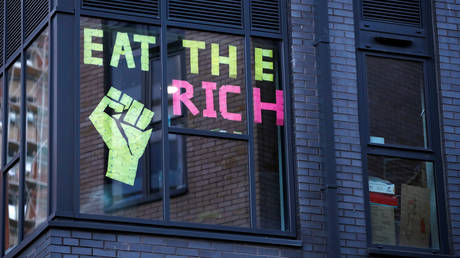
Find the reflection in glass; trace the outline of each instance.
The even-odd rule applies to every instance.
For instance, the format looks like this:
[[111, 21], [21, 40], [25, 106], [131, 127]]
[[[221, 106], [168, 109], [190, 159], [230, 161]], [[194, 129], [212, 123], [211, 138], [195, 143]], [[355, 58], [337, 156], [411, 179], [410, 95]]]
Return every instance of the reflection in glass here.
[[7, 173], [6, 182], [6, 190], [7, 196], [5, 214], [6, 223], [5, 224], [5, 248], [7, 251], [12, 248], [16, 246], [18, 243], [19, 227], [18, 229], [19, 206], [18, 201], [19, 203], [19, 163], [18, 163], [10, 169]]
[[[159, 42], [161, 42], [158, 28], [151, 26], [114, 21], [81, 17], [81, 22], [80, 107], [80, 211], [84, 213], [109, 215], [159, 220], [163, 218], [162, 184], [158, 184], [162, 179], [162, 149], [157, 147], [158, 142], [161, 146], [161, 72], [159, 64]], [[109, 151], [101, 136], [88, 118], [104, 96], [112, 86], [141, 103], [148, 109], [154, 112], [154, 116], [145, 130], [152, 129], [150, 143], [139, 160], [134, 184], [131, 185], [106, 177], [107, 166]], [[84, 33], [85, 29], [89, 29], [101, 31], [100, 36], [92, 36], [92, 42], [103, 45], [103, 51], [92, 51], [92, 56], [103, 59], [101, 66], [84, 62]], [[121, 54], [117, 65], [113, 65], [112, 58], [117, 41], [121, 35], [127, 35], [128, 41], [118, 41], [118, 43], [129, 44], [132, 52], [134, 64], [129, 64], [128, 59], [125, 55]], [[148, 48], [143, 51], [139, 37], [134, 35], [141, 35], [155, 37], [157, 44], [148, 44]], [[103, 111], [111, 116], [114, 112], [111, 108], [107, 108]], [[151, 162], [148, 156], [154, 156], [161, 161]], [[148, 49], [148, 56], [141, 57]]]
[[367, 56], [367, 81], [369, 116], [369, 127], [370, 143], [404, 145], [414, 147], [428, 148], [426, 126], [426, 119], [423, 68], [423, 63], [419, 62], [386, 58], [371, 56]]
[[48, 76], [49, 53], [48, 52], [49, 45], [48, 30], [44, 30], [26, 51], [26, 106], [27, 110], [26, 115], [26, 137], [27, 141], [26, 148], [25, 173], [25, 201], [24, 214], [25, 220], [24, 229], [25, 235], [31, 232], [46, 219], [47, 215], [48, 205], [48, 128], [49, 121]]
[[383, 244], [438, 249], [439, 245], [436, 202], [435, 195], [434, 170], [432, 162], [368, 155], [368, 162], [369, 184], [369, 194], [371, 218], [372, 240], [373, 244]]
[[[246, 134], [246, 95], [244, 61], [244, 38], [239, 36], [187, 30], [176, 30], [168, 30], [168, 84], [169, 106], [168, 114], [170, 125], [178, 127], [215, 131], [236, 134]], [[176, 102], [176, 109], [174, 109], [174, 95], [178, 99], [180, 95], [187, 93], [194, 97], [190, 98], [191, 104], [186, 105], [181, 102]], [[225, 58], [235, 55], [234, 61], [229, 61]], [[232, 67], [226, 62], [232, 63]], [[198, 51], [195, 56], [194, 51]]]
[[21, 119], [20, 116], [21, 80], [21, 64], [20, 60], [16, 60], [14, 64], [7, 70], [8, 103], [8, 117], [7, 158], [7, 162], [10, 162], [15, 156], [19, 154], [20, 130]]
[[[185, 166], [187, 177], [187, 193], [170, 198], [170, 212], [171, 220], [176, 221], [242, 227], [250, 227], [249, 200], [248, 163], [247, 143], [243, 141], [228, 140], [204, 137], [188, 136], [183, 136], [184, 151], [177, 153], [171, 153], [171, 159], [180, 159], [185, 156]], [[175, 178], [177, 174], [173, 168], [170, 172], [169, 177]]]
[[[257, 219], [258, 227], [262, 229], [269, 229], [287, 231], [287, 204], [285, 200], [286, 193], [284, 185], [286, 180], [285, 175], [285, 170], [283, 162], [284, 148], [284, 125], [277, 125], [277, 112], [270, 110], [261, 110], [261, 121], [254, 123], [254, 151], [256, 175], [256, 187]], [[252, 38], [252, 56], [260, 55], [256, 65], [257, 56], [253, 59], [252, 72], [253, 88], [260, 90], [260, 102], [269, 103], [278, 103], [279, 101], [276, 96], [276, 90], [282, 90], [280, 82], [279, 49], [279, 45], [276, 41]], [[270, 65], [265, 65], [265, 68], [257, 71], [253, 68], [260, 65], [261, 61], [274, 64], [270, 70]]]

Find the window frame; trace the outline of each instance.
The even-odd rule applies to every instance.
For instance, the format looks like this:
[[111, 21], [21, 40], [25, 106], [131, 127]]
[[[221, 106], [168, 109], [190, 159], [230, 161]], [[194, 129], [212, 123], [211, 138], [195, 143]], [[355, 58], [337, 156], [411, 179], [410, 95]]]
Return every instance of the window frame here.
[[[441, 154], [441, 143], [437, 101], [437, 88], [434, 74], [429, 72], [435, 70], [432, 58], [410, 55], [403, 53], [390, 53], [382, 51], [373, 51], [360, 49], [357, 51], [358, 79], [358, 101], [360, 128], [360, 135], [362, 155], [364, 196], [366, 220], [367, 240], [369, 247], [371, 253], [390, 253], [419, 252], [437, 254], [443, 254], [448, 253], [449, 248], [448, 243], [448, 235], [446, 219], [447, 217], [447, 210], [445, 205], [444, 186], [445, 182]], [[372, 243], [371, 224], [369, 199], [370, 199], [368, 180], [368, 155], [392, 157], [398, 158], [433, 162], [436, 199], [439, 245], [440, 249], [423, 248], [394, 245], [376, 244]], [[369, 138], [370, 132], [370, 120], [368, 106], [367, 75], [367, 66], [366, 57], [370, 56], [420, 62], [423, 64], [425, 110], [426, 116], [427, 144], [428, 148], [418, 147], [414, 147], [392, 144], [383, 144], [371, 143]]]
[[[285, 143], [283, 155], [286, 194], [285, 201], [288, 207], [286, 211], [287, 215], [286, 224], [289, 231], [258, 229], [255, 215], [256, 205], [255, 196], [250, 197], [250, 222], [251, 226], [247, 228], [171, 221], [167, 215], [169, 211], [166, 206], [171, 196], [167, 180], [163, 176], [163, 209], [164, 217], [162, 221], [80, 213], [79, 200], [79, 172], [77, 178], [78, 182], [76, 193], [73, 197], [76, 202], [74, 209], [76, 213], [75, 217], [82, 220], [89, 221], [123, 222], [129, 225], [136, 224], [164, 226], [169, 227], [164, 231], [181, 230], [198, 230], [195, 235], [203, 236], [207, 235], [203, 230], [217, 233], [214, 237], [224, 237], [228, 234], [244, 234], [239, 236], [249, 241], [254, 237], [263, 236], [277, 239], [284, 243], [291, 243], [298, 246], [299, 242], [290, 242], [297, 236], [295, 223], [295, 191], [292, 152], [293, 154], [292, 136], [291, 113], [291, 93], [289, 89], [290, 82], [289, 75], [288, 46], [288, 32], [286, 26], [282, 25], [280, 33], [253, 31], [250, 27], [249, 1], [243, 1], [244, 7], [244, 29], [234, 29], [204, 24], [187, 23], [167, 20], [166, 16], [167, 0], [161, 0], [161, 18], [157, 20], [153, 19], [145, 20], [141, 18], [109, 13], [101, 13], [95, 10], [79, 9], [79, 14], [75, 15], [79, 29], [80, 17], [96, 18], [158, 26], [161, 30], [160, 37], [160, 56], [167, 57], [167, 37], [163, 36], [167, 33], [168, 29], [188, 29], [200, 31], [211, 32], [242, 36], [244, 41], [245, 84], [246, 86], [247, 124], [248, 133], [243, 135], [169, 126], [162, 119], [162, 134], [167, 135], [171, 134], [192, 136], [209, 137], [247, 142], [249, 153], [249, 195], [255, 195], [255, 177], [254, 158], [253, 140], [251, 140], [251, 133], [253, 129], [252, 91], [251, 54], [251, 37], [258, 37], [276, 40], [279, 47], [279, 63], [281, 72], [279, 82], [283, 86], [284, 92], [285, 123], [283, 130], [283, 139]], [[281, 1], [281, 25], [286, 23], [286, 8], [286, 1]], [[163, 153], [169, 153], [167, 137], [162, 137]], [[162, 85], [167, 85], [167, 70], [162, 68]], [[162, 115], [168, 113], [168, 102], [163, 100]], [[166, 67], [167, 62], [166, 58], [161, 58], [161, 67]], [[163, 157], [163, 172], [167, 171], [166, 166], [170, 167]], [[167, 100], [168, 94], [164, 90], [162, 98]], [[74, 170], [79, 171], [79, 163]], [[79, 150], [79, 137], [76, 145]], [[79, 93], [76, 102], [80, 102]], [[78, 42], [78, 50], [82, 46]], [[283, 240], [279, 237], [291, 239]], [[128, 225], [122, 228], [129, 229]], [[79, 117], [77, 123], [80, 123]], [[78, 86], [78, 94], [80, 90]]]
[[[2, 162], [1, 167], [2, 181], [0, 216], [1, 221], [0, 252], [1, 255], [11, 254], [14, 255], [17, 251], [24, 243], [33, 239], [47, 227], [52, 204], [51, 174], [52, 170], [52, 125], [53, 121], [52, 98], [52, 60], [53, 55], [51, 42], [53, 34], [48, 15], [34, 30], [26, 40], [23, 30], [20, 47], [6, 61], [6, 52], [4, 58], [5, 62], [1, 68], [0, 72], [0, 76], [3, 83], [2, 109], [1, 111], [3, 116], [2, 121], [3, 125], [8, 125], [8, 98], [9, 94], [8, 89], [8, 80], [7, 71], [19, 60], [21, 64], [20, 86], [21, 90], [20, 111], [19, 115], [20, 119], [20, 135], [19, 150], [17, 154], [13, 156], [9, 162], [7, 162], [8, 152], [8, 126], [4, 127], [2, 133], [2, 143], [0, 147], [2, 150]], [[26, 73], [27, 69], [26, 62], [26, 53], [29, 48], [41, 35], [46, 30], [48, 30], [48, 81], [48, 139], [48, 154], [47, 161], [48, 165], [47, 198], [47, 218], [36, 227], [26, 236], [24, 231], [25, 216], [24, 212], [25, 204], [25, 186], [27, 151], [25, 144], [27, 144], [26, 135], [27, 125], [26, 113], [27, 115], [27, 103]], [[7, 207], [6, 199], [7, 197], [6, 185], [8, 172], [17, 165], [19, 165], [19, 183], [18, 206], [24, 209], [19, 208], [18, 221], [18, 243], [9, 249], [5, 246], [6, 222], [5, 214]], [[6, 34], [3, 39], [6, 43]], [[23, 20], [21, 26], [25, 25]]]

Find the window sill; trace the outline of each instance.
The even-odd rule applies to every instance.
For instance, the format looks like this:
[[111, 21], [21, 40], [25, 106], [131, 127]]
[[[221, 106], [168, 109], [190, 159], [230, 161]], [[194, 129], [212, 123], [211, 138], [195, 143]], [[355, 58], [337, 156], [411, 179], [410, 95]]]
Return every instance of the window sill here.
[[48, 223], [51, 228], [72, 228], [92, 230], [98, 230], [116, 232], [126, 232], [142, 234], [151, 234], [167, 236], [193, 238], [215, 240], [222, 240], [240, 242], [262, 244], [266, 244], [295, 247], [302, 247], [302, 240], [283, 238], [274, 236], [262, 235], [251, 235], [243, 233], [219, 232], [214, 232], [205, 230], [180, 228], [164, 227], [154, 227], [146, 225], [130, 225], [104, 221], [91, 221], [84, 219], [80, 219], [71, 221], [64, 219], [56, 218]]
[[445, 254], [433, 253], [417, 251], [411, 251], [392, 249], [387, 248], [383, 249], [379, 248], [368, 248], [368, 252], [370, 257], [376, 256], [381, 257], [418, 257], [422, 258], [424, 257], [443, 258], [454, 257], [456, 256]]

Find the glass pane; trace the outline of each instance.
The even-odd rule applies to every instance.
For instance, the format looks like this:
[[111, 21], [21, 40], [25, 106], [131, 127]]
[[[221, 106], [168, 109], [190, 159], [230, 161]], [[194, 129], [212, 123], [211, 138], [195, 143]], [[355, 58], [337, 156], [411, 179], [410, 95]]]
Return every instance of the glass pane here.
[[368, 155], [369, 190], [372, 234], [372, 242], [375, 244], [380, 244], [406, 246], [438, 249], [439, 247], [436, 200], [433, 162], [413, 160], [389, 157]]
[[423, 62], [419, 62], [379, 57], [371, 56], [367, 56], [367, 77], [369, 116], [369, 130], [371, 143], [404, 145], [414, 147], [427, 147], [426, 116], [424, 94]]
[[5, 247], [7, 251], [12, 248], [18, 244], [18, 237], [19, 231], [18, 227], [19, 205], [19, 163], [18, 163], [10, 169], [7, 174], [6, 181], [6, 188], [7, 196], [5, 214], [6, 221], [5, 226]]
[[25, 202], [24, 213], [25, 218], [24, 231], [26, 236], [29, 233], [47, 218], [48, 204], [48, 136], [49, 113], [48, 84], [49, 45], [48, 30], [45, 30], [32, 44], [26, 51], [26, 105], [27, 109], [26, 116], [26, 136], [27, 142], [26, 146], [25, 175]]
[[254, 113], [254, 141], [256, 180], [257, 226], [262, 229], [287, 230], [287, 210], [285, 180], [285, 170], [283, 162], [284, 148], [284, 108], [282, 87], [280, 82], [279, 49], [279, 45], [277, 41], [259, 39], [255, 38], [252, 41], [253, 70], [252, 68], [253, 91]]
[[[182, 159], [185, 165], [181, 174], [187, 176], [187, 191], [182, 195], [172, 196], [170, 200], [170, 214], [171, 220], [176, 221], [231, 226], [244, 227], [250, 227], [248, 165], [247, 143], [243, 141], [226, 140], [206, 137], [184, 136], [176, 136], [180, 142], [178, 145], [182, 146], [182, 151], [178, 153], [171, 153], [171, 159]], [[169, 177], [176, 178], [178, 174], [175, 169], [171, 169]]]
[[[80, 209], [82, 213], [100, 214], [162, 220], [162, 184], [158, 184], [162, 179], [162, 150], [156, 146], [161, 140], [161, 72], [159, 64], [160, 53], [159, 46], [159, 31], [157, 27], [101, 19], [81, 18], [80, 112]], [[157, 156], [156, 163], [145, 157]], [[151, 181], [152, 187], [148, 186]]]
[[239, 36], [187, 30], [168, 30], [168, 66], [169, 124], [173, 126], [238, 134], [246, 134], [246, 94], [244, 66], [244, 38]]
[[8, 104], [8, 132], [7, 155], [7, 162], [11, 162], [12, 158], [19, 154], [20, 130], [21, 119], [20, 116], [21, 80], [21, 64], [20, 60], [16, 60], [16, 62], [7, 70]]

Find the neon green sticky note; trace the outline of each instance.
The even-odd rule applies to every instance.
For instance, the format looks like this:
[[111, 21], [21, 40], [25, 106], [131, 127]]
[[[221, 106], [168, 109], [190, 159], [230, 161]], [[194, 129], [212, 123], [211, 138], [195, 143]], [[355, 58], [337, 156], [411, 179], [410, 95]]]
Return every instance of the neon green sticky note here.
[[136, 123], [137, 119], [141, 113], [144, 105], [141, 103], [135, 100], [134, 100], [131, 106], [125, 116], [124, 120], [125, 122], [130, 124], [133, 125]]
[[133, 41], [142, 43], [141, 44], [141, 69], [144, 71], [149, 71], [149, 44], [155, 44], [157, 39], [153, 36], [142, 35], [134, 34], [133, 37]]
[[121, 91], [113, 87], [111, 87], [108, 92], [107, 95], [109, 97], [117, 101], [119, 100], [122, 93], [121, 92]]
[[142, 113], [142, 114], [137, 123], [137, 127], [141, 129], [145, 129], [150, 123], [155, 113], [145, 108], [144, 109]]
[[[143, 154], [150, 138], [153, 129], [143, 131], [153, 117], [153, 112], [144, 108], [140, 102], [136, 101], [131, 105], [125, 115], [125, 120], [128, 119], [135, 122], [140, 113], [139, 109], [144, 109], [142, 116], [139, 120], [138, 125], [142, 125], [144, 128], [137, 128], [132, 124], [124, 123], [127, 121], [120, 121], [122, 114], [115, 114], [111, 116], [104, 112], [107, 107], [111, 107], [121, 112], [124, 110], [125, 105], [114, 100], [122, 94], [119, 90], [112, 87], [109, 91], [107, 95], [111, 94], [112, 99], [105, 95], [91, 114], [89, 118], [104, 141], [109, 150], [106, 176], [129, 185], [134, 185], [139, 159]], [[127, 103], [132, 97], [123, 94], [121, 102]]]
[[182, 42], [184, 47], [190, 48], [190, 73], [194, 74], [198, 74], [199, 73], [198, 54], [198, 49], [205, 49], [205, 41], [185, 40], [185, 38]]
[[118, 67], [119, 61], [121, 55], [124, 55], [127, 63], [127, 67], [130, 68], [135, 68], [135, 65], [132, 51], [128, 35], [128, 33], [121, 32], [117, 32], [117, 34], [111, 60], [110, 65], [114, 67]]
[[273, 56], [273, 51], [269, 49], [256, 48], [254, 49], [255, 61], [255, 80], [260, 81], [273, 81], [274, 79], [273, 74], [268, 73], [264, 73], [263, 70], [266, 69], [273, 70], [273, 62], [263, 61], [263, 57], [268, 57], [272, 58]]
[[102, 66], [103, 62], [102, 58], [97, 57], [93, 57], [92, 54], [93, 51], [103, 51], [103, 45], [99, 43], [94, 43], [92, 40], [93, 37], [103, 37], [103, 31], [99, 29], [84, 28], [84, 41], [83, 43], [84, 47], [83, 60], [84, 64], [90, 64]]
[[211, 59], [212, 63], [211, 72], [212, 75], [219, 76], [220, 74], [220, 64], [228, 64], [229, 66], [229, 77], [232, 78], [236, 78], [237, 76], [237, 47], [230, 45], [228, 47], [229, 56], [228, 57], [222, 56], [219, 55], [219, 44], [213, 43], [211, 45]]
[[124, 105], [125, 106], [125, 110], [129, 109], [130, 105], [133, 100], [131, 97], [126, 94], [123, 94], [122, 99], [121, 97], [120, 103]]

